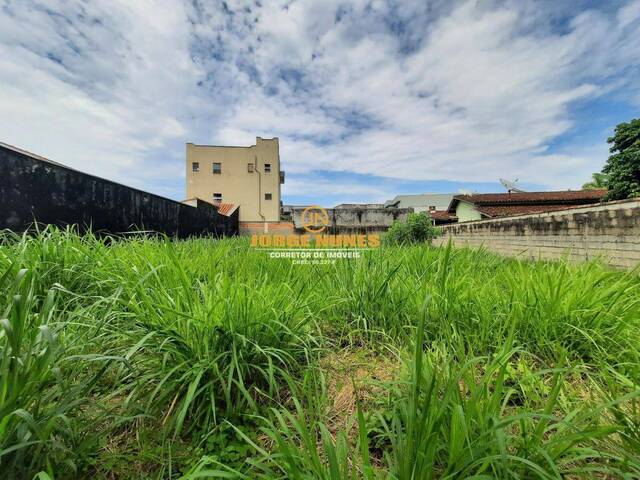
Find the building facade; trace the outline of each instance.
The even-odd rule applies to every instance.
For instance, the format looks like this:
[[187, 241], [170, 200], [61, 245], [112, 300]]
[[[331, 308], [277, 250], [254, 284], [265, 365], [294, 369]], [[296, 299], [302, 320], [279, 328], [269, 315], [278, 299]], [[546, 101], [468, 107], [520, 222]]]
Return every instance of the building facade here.
[[284, 182], [284, 173], [280, 169], [279, 143], [278, 138], [264, 139], [257, 137], [256, 144], [248, 147], [198, 145], [186, 143], [186, 188], [187, 198], [197, 198], [216, 204], [233, 204], [239, 206], [240, 222], [275, 222], [280, 220], [281, 186]]
[[[327, 229], [322, 232], [330, 235], [337, 234], [360, 234], [381, 233], [387, 231], [395, 221], [406, 222], [409, 214], [414, 213], [412, 208], [387, 208], [381, 205], [376, 207], [371, 204], [343, 204], [333, 208], [325, 209], [327, 222], [310, 225], [315, 229], [319, 227]], [[291, 215], [294, 228], [299, 233], [304, 233], [309, 226], [309, 217], [305, 215], [305, 211], [310, 207], [300, 206], [291, 208]]]
[[398, 208], [413, 208], [416, 213], [421, 212], [443, 211], [447, 211], [449, 205], [455, 194], [441, 193], [425, 193], [423, 194], [418, 194], [398, 195], [391, 200], [385, 202], [385, 206], [394, 206]]
[[440, 225], [444, 224], [453, 223], [457, 221], [455, 214], [451, 214], [448, 210], [449, 205], [455, 194], [426, 193], [422, 194], [398, 195], [393, 199], [384, 203], [385, 207], [390, 208], [411, 208], [417, 213], [424, 212], [429, 214], [436, 225]]

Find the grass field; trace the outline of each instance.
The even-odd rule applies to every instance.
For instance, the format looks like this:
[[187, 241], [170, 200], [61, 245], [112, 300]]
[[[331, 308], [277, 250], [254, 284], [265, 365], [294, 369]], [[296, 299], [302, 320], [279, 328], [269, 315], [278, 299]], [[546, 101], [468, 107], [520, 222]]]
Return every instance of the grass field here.
[[244, 239], [172, 241], [157, 239], [109, 240], [49, 230], [36, 237], [2, 236], [0, 243], [0, 469], [3, 479], [217, 478], [380, 479], [640, 478], [640, 274], [614, 271], [596, 263], [578, 264], [510, 261], [482, 251], [421, 247], [383, 247], [359, 260], [342, 260], [333, 265], [297, 266], [252, 250]]

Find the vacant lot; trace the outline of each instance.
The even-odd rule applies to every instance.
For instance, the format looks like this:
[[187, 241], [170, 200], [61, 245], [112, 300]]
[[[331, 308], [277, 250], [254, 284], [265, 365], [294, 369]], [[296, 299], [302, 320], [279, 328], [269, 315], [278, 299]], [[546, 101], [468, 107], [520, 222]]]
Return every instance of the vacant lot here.
[[615, 272], [597, 264], [533, 263], [503, 259], [484, 252], [420, 247], [379, 249], [358, 260], [340, 260], [334, 265], [293, 266], [291, 260], [273, 259], [251, 249], [246, 240], [102, 240], [49, 230], [36, 238], [2, 237], [0, 248], [0, 470], [3, 478], [92, 478], [400, 478], [638, 478], [640, 474], [640, 341], [640, 279], [637, 272]]

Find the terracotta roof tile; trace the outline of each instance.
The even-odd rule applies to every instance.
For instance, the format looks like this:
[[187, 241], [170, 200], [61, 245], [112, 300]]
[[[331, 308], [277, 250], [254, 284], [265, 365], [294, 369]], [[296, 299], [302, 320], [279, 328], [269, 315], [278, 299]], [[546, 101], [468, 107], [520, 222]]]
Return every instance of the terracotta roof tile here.
[[230, 203], [225, 203], [221, 202], [219, 203], [215, 203], [214, 205], [217, 209], [218, 211], [221, 215], [230, 216], [235, 210], [238, 206], [234, 204]]
[[607, 191], [606, 189], [599, 189], [597, 190], [557, 191], [541, 192], [524, 192], [502, 193], [475, 194], [469, 195], [455, 195], [453, 200], [461, 200], [478, 205], [522, 204], [531, 203], [560, 203], [564, 202], [570, 204], [577, 202], [586, 202], [584, 203], [598, 202], [604, 197]]
[[488, 216], [493, 217], [509, 216], [514, 215], [540, 213], [565, 209], [579, 206], [574, 204], [565, 204], [561, 205], [555, 204], [551, 205], [548, 204], [544, 205], [508, 205], [486, 206], [478, 206], [478, 210], [482, 213]]
[[431, 217], [432, 218], [436, 220], [456, 220], [457, 218], [456, 216], [452, 214], [447, 211], [438, 210], [434, 210], [428, 212]]

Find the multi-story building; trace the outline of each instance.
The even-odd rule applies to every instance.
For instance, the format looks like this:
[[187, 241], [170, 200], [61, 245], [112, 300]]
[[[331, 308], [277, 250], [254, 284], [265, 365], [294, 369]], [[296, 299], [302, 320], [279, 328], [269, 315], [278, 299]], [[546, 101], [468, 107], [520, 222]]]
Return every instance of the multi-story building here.
[[186, 143], [186, 189], [188, 198], [197, 198], [217, 204], [234, 204], [240, 207], [239, 216], [240, 222], [276, 222], [280, 220], [281, 186], [284, 182], [284, 173], [280, 169], [279, 144], [278, 138], [264, 139], [257, 137], [256, 144], [248, 147], [198, 145]]

